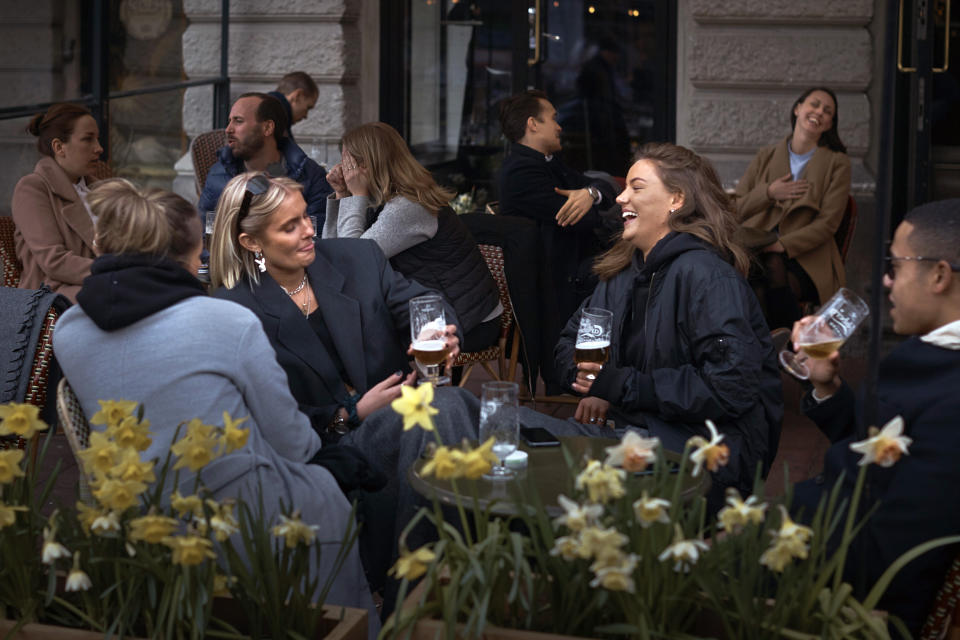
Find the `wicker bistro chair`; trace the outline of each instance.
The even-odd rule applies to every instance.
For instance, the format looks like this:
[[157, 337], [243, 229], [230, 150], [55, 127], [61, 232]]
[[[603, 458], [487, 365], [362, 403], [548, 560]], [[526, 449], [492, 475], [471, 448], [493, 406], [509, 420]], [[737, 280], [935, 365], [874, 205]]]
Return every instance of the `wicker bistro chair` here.
[[228, 143], [225, 129], [217, 129], [198, 135], [191, 144], [191, 155], [194, 167], [197, 195], [201, 195], [208, 174], [213, 165], [217, 162], [219, 150]]
[[65, 435], [79, 467], [79, 494], [82, 501], [88, 504], [94, 504], [88, 481], [78, 454], [89, 446], [90, 440], [90, 428], [78, 399], [66, 379], [62, 378], [57, 389], [57, 410], [59, 422]]
[[14, 239], [15, 225], [13, 218], [9, 216], [0, 216], [0, 260], [2, 260], [2, 286], [14, 288], [18, 286], [20, 279], [22, 270], [22, 266], [17, 256], [15, 243]]
[[[461, 352], [454, 361], [454, 366], [464, 366], [459, 386], [465, 385], [475, 365], [479, 364], [497, 381], [510, 381], [515, 379], [519, 349], [520, 337], [515, 318], [504, 269], [504, 261], [502, 248], [494, 245], [477, 244], [496, 283], [503, 312], [501, 319], [500, 335], [496, 344], [483, 350], [472, 352]], [[494, 372], [489, 363], [494, 361], [498, 362], [498, 371]], [[506, 357], [509, 339], [512, 343], [509, 358]]]

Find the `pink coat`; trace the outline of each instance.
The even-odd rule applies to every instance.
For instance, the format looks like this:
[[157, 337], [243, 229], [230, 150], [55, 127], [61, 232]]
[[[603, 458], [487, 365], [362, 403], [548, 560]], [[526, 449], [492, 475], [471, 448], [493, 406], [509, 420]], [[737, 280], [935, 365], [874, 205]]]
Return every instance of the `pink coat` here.
[[[83, 278], [88, 275], [94, 256], [94, 225], [91, 217], [64, 170], [50, 157], [42, 157], [36, 165], [34, 172], [21, 178], [15, 188], [12, 203], [12, 216], [16, 225], [15, 240], [17, 254], [23, 266], [19, 288], [35, 289], [45, 282], [51, 289], [64, 295], [74, 302]], [[88, 185], [94, 180], [87, 176]]]

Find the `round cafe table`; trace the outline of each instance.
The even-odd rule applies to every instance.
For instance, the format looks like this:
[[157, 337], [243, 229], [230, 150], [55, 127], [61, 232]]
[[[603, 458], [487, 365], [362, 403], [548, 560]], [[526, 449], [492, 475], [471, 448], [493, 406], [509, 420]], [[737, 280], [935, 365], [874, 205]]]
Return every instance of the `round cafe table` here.
[[[517, 514], [515, 503], [519, 500], [529, 504], [534, 491], [549, 516], [556, 517], [564, 513], [557, 500], [558, 495], [572, 496], [575, 477], [569, 470], [566, 455], [576, 463], [586, 456], [603, 461], [606, 457], [605, 448], [618, 445], [619, 440], [581, 436], [558, 438], [562, 445], [547, 447], [530, 447], [521, 442], [520, 449], [528, 453], [528, 465], [526, 469], [516, 471], [514, 477], [506, 480], [481, 478], [476, 480], [462, 478], [455, 480], [464, 506], [470, 507], [475, 496], [481, 511], [488, 509], [494, 514], [507, 516]], [[452, 481], [438, 479], [434, 476], [423, 476], [420, 471], [427, 460], [421, 458], [409, 469], [408, 478], [415, 491], [430, 499], [436, 497], [442, 504], [457, 505]], [[711, 485], [710, 474], [703, 470], [697, 478], [692, 477], [688, 468], [683, 484], [682, 496], [687, 499], [706, 494]], [[628, 474], [628, 481], [652, 482], [651, 472]], [[680, 454], [664, 450], [667, 461], [679, 462]]]

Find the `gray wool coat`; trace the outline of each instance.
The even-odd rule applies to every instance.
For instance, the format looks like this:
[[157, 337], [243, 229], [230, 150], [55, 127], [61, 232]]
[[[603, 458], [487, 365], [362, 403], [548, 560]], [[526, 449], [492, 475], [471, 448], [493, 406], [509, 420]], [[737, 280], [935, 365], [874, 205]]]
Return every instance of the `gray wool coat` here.
[[[250, 416], [242, 426], [251, 429], [247, 446], [214, 461], [199, 472], [204, 483], [215, 499], [242, 497], [253, 501], [261, 490], [269, 523], [276, 523], [281, 501], [298, 509], [305, 523], [319, 525], [318, 539], [329, 542], [318, 561], [320, 575], [328, 575], [337, 554], [337, 547], [351, 518], [351, 507], [330, 473], [323, 467], [306, 463], [322, 444], [289, 391], [286, 375], [279, 365], [257, 317], [250, 310], [229, 301], [193, 296], [122, 329], [109, 332], [99, 329], [78, 305], [68, 310], [57, 323], [53, 341], [55, 353], [88, 418], [98, 410], [98, 399], [135, 400], [143, 404], [154, 442], [141, 458], [163, 460], [172, 443], [178, 423], [197, 417], [209, 424], [222, 425], [224, 410], [234, 418]], [[326, 602], [368, 609], [371, 639], [376, 636], [379, 623], [356, 547], [352, 549]], [[187, 469], [181, 469], [180, 492], [192, 494], [194, 477]]]

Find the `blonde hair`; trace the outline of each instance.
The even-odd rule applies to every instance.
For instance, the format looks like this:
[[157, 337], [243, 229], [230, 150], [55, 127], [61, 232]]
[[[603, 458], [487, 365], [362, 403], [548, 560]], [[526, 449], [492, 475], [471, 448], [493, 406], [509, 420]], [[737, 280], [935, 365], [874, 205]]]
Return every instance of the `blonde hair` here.
[[[682, 193], [684, 197], [683, 206], [668, 215], [667, 224], [671, 230], [691, 234], [715, 248], [721, 256], [735, 267], [741, 274], [746, 275], [749, 268], [749, 255], [734, 239], [737, 225], [734, 205], [723, 189], [715, 170], [710, 162], [687, 148], [669, 143], [649, 143], [641, 148], [633, 162], [646, 159], [652, 162], [666, 190], [672, 193]], [[600, 279], [609, 280], [629, 265], [637, 248], [629, 242], [621, 239], [609, 250], [600, 256], [593, 267]]]
[[[245, 278], [254, 284], [259, 284], [259, 270], [254, 261], [254, 254], [239, 243], [239, 233], [245, 233], [258, 238], [268, 226], [271, 216], [289, 194], [298, 192], [303, 188], [299, 183], [286, 177], [273, 178], [259, 172], [248, 172], [235, 177], [227, 183], [218, 201], [210, 252], [209, 270], [212, 290], [220, 287], [233, 288]], [[236, 221], [244, 196], [248, 182], [257, 175], [268, 177], [269, 187], [265, 193], [251, 197], [250, 208], [237, 229]]]
[[348, 131], [342, 140], [342, 148], [353, 156], [359, 165], [366, 168], [368, 173], [371, 206], [379, 207], [397, 194], [418, 203], [434, 214], [449, 203], [456, 194], [437, 185], [429, 171], [416, 161], [402, 137], [390, 126], [381, 122], [371, 122]]
[[115, 178], [97, 182], [85, 199], [96, 219], [96, 242], [99, 252], [116, 254], [135, 253], [165, 257], [181, 262], [201, 243], [201, 233], [198, 214], [193, 206], [179, 195], [156, 188], [141, 189], [125, 179]]

